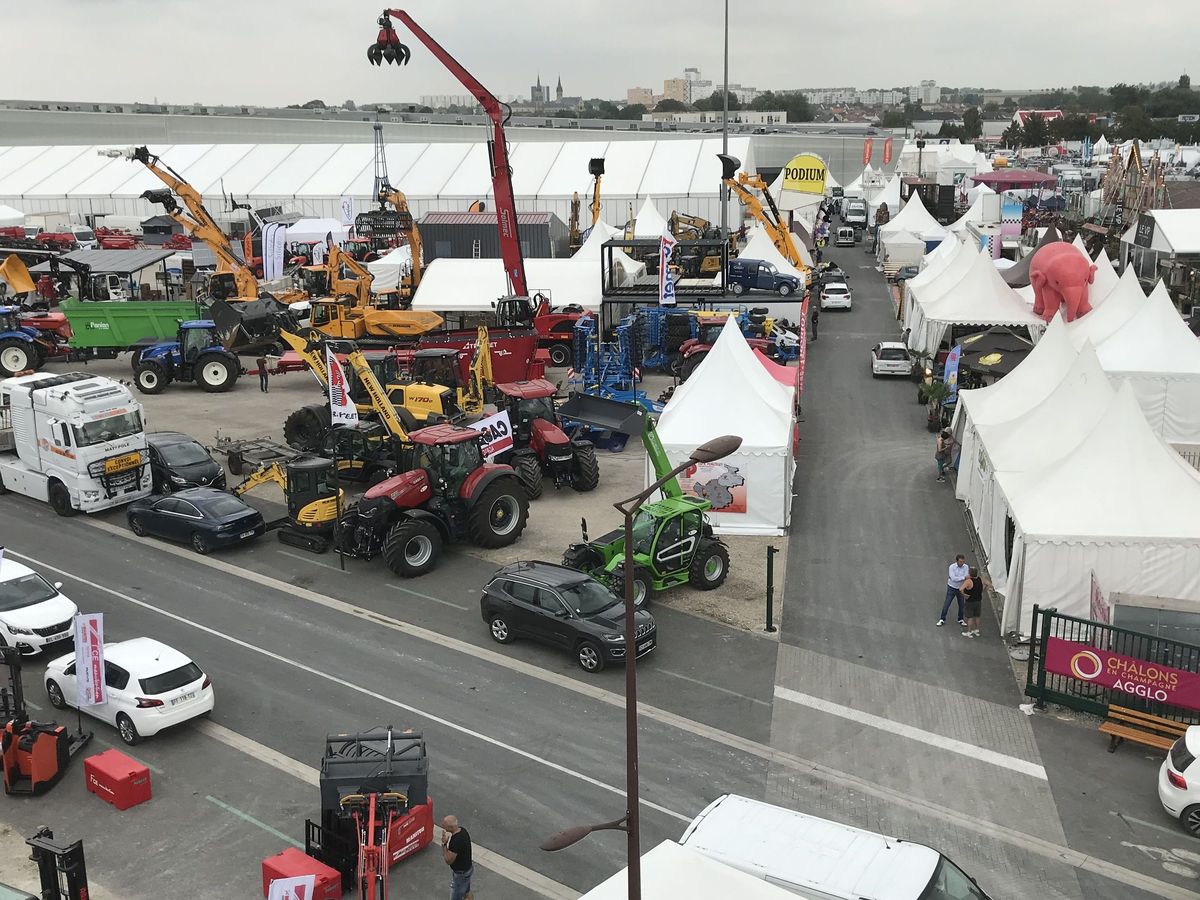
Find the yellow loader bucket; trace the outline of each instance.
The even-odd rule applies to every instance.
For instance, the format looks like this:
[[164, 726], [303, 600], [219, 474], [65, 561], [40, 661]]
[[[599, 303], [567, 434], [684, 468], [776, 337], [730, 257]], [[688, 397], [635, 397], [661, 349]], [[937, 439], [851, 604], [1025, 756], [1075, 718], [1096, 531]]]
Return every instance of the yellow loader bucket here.
[[0, 265], [0, 278], [8, 284], [12, 293], [20, 294], [33, 292], [36, 287], [28, 269], [17, 254], [10, 254]]

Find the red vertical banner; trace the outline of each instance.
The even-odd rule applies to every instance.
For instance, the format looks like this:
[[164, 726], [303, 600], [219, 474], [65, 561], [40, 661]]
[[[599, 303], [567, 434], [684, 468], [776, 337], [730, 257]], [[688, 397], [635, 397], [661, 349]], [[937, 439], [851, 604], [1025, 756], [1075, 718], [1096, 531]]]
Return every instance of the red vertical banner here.
[[873, 138], [865, 138], [863, 146], [863, 166], [865, 167], [870, 164], [873, 153]]
[[885, 166], [891, 163], [893, 151], [893, 138], [889, 137], [885, 139], [883, 146], [883, 157], [882, 164]]

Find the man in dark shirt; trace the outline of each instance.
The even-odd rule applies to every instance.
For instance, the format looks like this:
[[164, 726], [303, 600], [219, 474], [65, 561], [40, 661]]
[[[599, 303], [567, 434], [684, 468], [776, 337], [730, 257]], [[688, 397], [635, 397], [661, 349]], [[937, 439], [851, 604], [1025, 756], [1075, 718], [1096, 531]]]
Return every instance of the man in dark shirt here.
[[471, 881], [473, 873], [472, 846], [469, 832], [460, 826], [456, 817], [451, 815], [445, 817], [443, 821], [442, 849], [443, 857], [451, 871], [451, 885], [450, 900], [472, 900]]

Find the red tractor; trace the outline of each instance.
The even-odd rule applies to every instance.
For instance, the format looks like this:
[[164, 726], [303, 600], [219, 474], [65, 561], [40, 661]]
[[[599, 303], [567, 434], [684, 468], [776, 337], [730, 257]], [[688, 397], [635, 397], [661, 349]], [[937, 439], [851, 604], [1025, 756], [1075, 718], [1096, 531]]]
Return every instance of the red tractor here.
[[67, 233], [41, 232], [36, 239], [38, 243], [47, 249], [54, 250], [65, 253], [79, 249], [78, 242], [73, 234]]
[[545, 378], [526, 381], [501, 383], [495, 386], [502, 409], [508, 412], [515, 448], [498, 456], [496, 460], [512, 466], [530, 498], [535, 499], [542, 495], [544, 475], [552, 478], [556, 487], [567, 485], [579, 492], [589, 492], [599, 484], [599, 471], [594, 446], [590, 441], [570, 439], [563, 430], [553, 400], [557, 387]]
[[500, 299], [496, 304], [496, 313], [498, 324], [503, 327], [532, 327], [537, 333], [540, 347], [548, 348], [551, 366], [561, 368], [571, 365], [574, 328], [579, 319], [590, 314], [580, 305], [570, 304], [555, 311], [547, 297], [538, 293], [532, 298], [525, 296], [511, 296]]
[[[717, 340], [727, 320], [727, 315], [699, 315], [697, 324], [698, 328], [697, 336], [683, 342], [679, 348], [682, 358], [680, 373], [680, 381], [686, 381], [700, 364]], [[747, 342], [752, 349], [757, 349], [769, 358], [775, 358], [778, 352], [775, 344], [772, 340], [762, 337], [747, 337]]]

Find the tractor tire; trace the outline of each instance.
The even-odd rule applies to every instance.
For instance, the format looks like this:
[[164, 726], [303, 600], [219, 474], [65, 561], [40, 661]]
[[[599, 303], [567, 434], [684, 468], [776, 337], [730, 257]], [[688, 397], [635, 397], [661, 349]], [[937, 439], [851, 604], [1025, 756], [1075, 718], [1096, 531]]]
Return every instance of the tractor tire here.
[[518, 479], [514, 478], [499, 478], [489, 484], [474, 500], [468, 513], [468, 527], [474, 544], [483, 548], [492, 549], [508, 546], [515, 542], [524, 530], [528, 516], [528, 499]]
[[690, 355], [683, 360], [680, 368], [679, 379], [682, 382], [686, 382], [689, 377], [693, 374], [707, 356], [707, 350]]
[[18, 338], [10, 338], [0, 342], [0, 373], [7, 377], [11, 377], [19, 372], [37, 368], [37, 352], [34, 345]]
[[[633, 574], [633, 604], [636, 609], [642, 609], [652, 601], [655, 592], [652, 578], [648, 570], [643, 567], [635, 566]], [[625, 585], [624, 566], [623, 562], [613, 570], [610, 583], [611, 590], [619, 597], [624, 597]]]
[[417, 577], [426, 574], [435, 567], [440, 556], [442, 544], [441, 534], [433, 523], [420, 518], [406, 517], [390, 529], [385, 539], [382, 554], [385, 562], [394, 573], [405, 578]]
[[572, 361], [572, 351], [570, 343], [553, 343], [548, 349], [550, 358], [550, 366], [556, 368], [564, 368], [570, 366]]
[[242, 476], [244, 469], [244, 457], [240, 451], [230, 451], [227, 456], [227, 468], [230, 474], [238, 477]]
[[584, 572], [588, 572], [602, 565], [602, 560], [598, 552], [587, 543], [575, 543], [570, 545], [563, 555], [562, 566]]
[[312, 452], [320, 450], [331, 427], [331, 415], [327, 405], [309, 405], [296, 410], [289, 414], [284, 423], [284, 432], [285, 442], [290, 446], [301, 451]]
[[136, 349], [131, 352], [131, 358], [130, 362], [131, 368], [135, 373], [141, 361], [142, 349]]
[[79, 511], [72, 506], [69, 493], [64, 485], [60, 482], [55, 481], [50, 484], [48, 494], [49, 503], [56, 514], [62, 517], [71, 517], [76, 515]]
[[212, 393], [226, 392], [232, 389], [240, 374], [240, 365], [236, 359], [223, 355], [211, 354], [202, 357], [198, 362], [195, 369], [195, 380], [200, 384], [204, 391]]
[[135, 370], [134, 377], [135, 386], [141, 393], [153, 395], [162, 393], [170, 382], [170, 375], [164, 366], [154, 361], [140, 363]]
[[677, 379], [680, 376], [684, 359], [683, 354], [677, 350], [670, 352], [668, 357], [667, 368], [668, 374]]
[[529, 500], [539, 499], [543, 492], [543, 474], [540, 463], [537, 457], [531, 454], [522, 454], [514, 459], [512, 464], [517, 476], [525, 490]]
[[700, 545], [689, 566], [689, 584], [701, 590], [712, 590], [720, 586], [726, 579], [729, 567], [729, 555], [724, 545], [718, 542], [704, 540]]
[[574, 446], [574, 456], [571, 486], [576, 492], [588, 492], [593, 490], [598, 486], [600, 474], [594, 446], [589, 442], [577, 442]]

